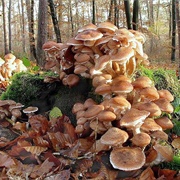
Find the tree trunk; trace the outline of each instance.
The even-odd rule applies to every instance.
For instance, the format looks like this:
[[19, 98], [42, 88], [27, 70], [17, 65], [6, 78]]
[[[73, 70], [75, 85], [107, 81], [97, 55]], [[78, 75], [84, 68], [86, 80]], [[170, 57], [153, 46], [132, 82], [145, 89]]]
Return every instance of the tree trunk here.
[[92, 0], [92, 23], [95, 24], [96, 22], [95, 16], [96, 18], [95, 13], [96, 10], [95, 7], [96, 9], [95, 4], [95, 0]]
[[30, 60], [33, 60], [37, 58], [36, 55], [35, 39], [34, 34], [34, 0], [26, 0], [26, 7], [27, 11], [28, 23], [29, 36], [30, 52]]
[[128, 29], [132, 29], [131, 22], [131, 15], [130, 8], [130, 4], [129, 0], [124, 0], [124, 4], [126, 17], [127, 27]]
[[111, 0], [110, 3], [109, 13], [108, 17], [108, 21], [110, 21], [111, 23], [112, 19], [112, 14], [113, 4], [113, 0]]
[[176, 57], [175, 56], [176, 42], [176, 6], [175, 8], [176, 4], [176, 0], [172, 0], [172, 39], [171, 46], [172, 44], [171, 57], [171, 61], [174, 62]]
[[22, 21], [22, 39], [23, 51], [25, 54], [26, 50], [25, 43], [26, 45], [25, 40], [25, 22], [24, 13], [25, 15], [24, 10], [24, 5], [23, 0], [21, 0], [21, 9], [22, 19], [21, 17]]
[[4, 38], [4, 52], [5, 54], [9, 53], [8, 45], [7, 40], [7, 35], [6, 24], [5, 11], [5, 4], [4, 0], [2, 0], [2, 6], [3, 20], [3, 24]]
[[177, 24], [178, 38], [178, 53], [179, 51], [178, 60], [179, 58], [178, 64], [179, 64], [178, 68], [177, 72], [178, 70], [178, 74], [177, 74], [180, 79], [180, 16], [179, 7], [180, 3], [179, 5], [179, 0], [176, 0], [176, 23], [177, 21], [176, 25]]
[[133, 5], [133, 16], [132, 20], [133, 28], [134, 30], [138, 30], [138, 22], [139, 8], [139, 0], [134, 0]]
[[117, 26], [117, 25], [118, 21], [117, 23], [118, 15], [117, 2], [117, 0], [114, 0], [114, 25]]
[[12, 37], [11, 24], [11, 3], [12, 5], [11, 0], [9, 0], [9, 4], [8, 15], [8, 23], [9, 37], [9, 50], [11, 53], [12, 47], [12, 39], [11, 41]]
[[43, 49], [42, 48], [43, 44], [46, 42], [47, 38], [47, 9], [48, 5], [47, 0], [39, 0], [38, 18], [38, 26], [37, 43], [37, 64], [41, 66], [44, 66], [45, 60], [46, 56], [45, 58], [45, 53]]
[[56, 35], [56, 39], [59, 44], [61, 42], [61, 38], [59, 26], [57, 17], [55, 8], [53, 0], [48, 0], [49, 5], [51, 13], [52, 21], [53, 21], [54, 29]]

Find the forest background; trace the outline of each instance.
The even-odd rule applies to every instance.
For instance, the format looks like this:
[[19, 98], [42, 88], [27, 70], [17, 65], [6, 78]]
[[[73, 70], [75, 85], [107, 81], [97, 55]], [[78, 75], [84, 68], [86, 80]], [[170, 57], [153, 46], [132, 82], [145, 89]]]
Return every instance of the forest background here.
[[83, 26], [89, 23], [97, 24], [105, 21], [109, 21], [116, 25], [118, 28], [125, 27], [129, 29], [135, 29], [144, 33], [147, 39], [144, 45], [144, 51], [149, 57], [149, 62], [165, 63], [168, 67], [169, 63], [174, 64], [178, 72], [180, 68], [180, 57], [179, 52], [180, 32], [179, 9], [179, 0], [97, 0], [63, 0], [41, 0], [37, 1], [31, 0], [0, 0], [0, 29], [1, 27], [0, 36], [0, 56], [2, 57], [9, 52], [11, 52], [20, 58], [26, 57], [33, 61], [35, 60], [39, 65], [43, 65], [45, 56], [41, 46], [46, 42], [52, 40], [60, 43], [64, 43], [70, 38], [76, 35], [78, 29]]

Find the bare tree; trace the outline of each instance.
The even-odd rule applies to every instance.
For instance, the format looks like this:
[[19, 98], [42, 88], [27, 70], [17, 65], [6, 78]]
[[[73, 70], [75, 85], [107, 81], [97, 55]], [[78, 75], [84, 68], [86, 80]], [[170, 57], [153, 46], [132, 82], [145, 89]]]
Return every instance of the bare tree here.
[[47, 10], [48, 5], [47, 0], [39, 0], [38, 18], [38, 25], [37, 42], [37, 64], [41, 66], [44, 66], [45, 60], [45, 53], [43, 49], [42, 48], [43, 44], [46, 42], [47, 38], [47, 16], [48, 8]]
[[180, 8], [179, 0], [176, 0], [176, 20], [177, 24], [176, 22], [177, 26], [178, 38], [178, 51], [179, 53], [178, 58], [179, 60], [178, 65], [179, 63], [178, 70], [178, 76], [180, 79], [180, 17], [179, 6]]
[[92, 23], [95, 24], [96, 22], [96, 18], [95, 20], [96, 14], [94, 13], [96, 13], [95, 0], [92, 0]]
[[124, 0], [124, 4], [126, 17], [127, 27], [128, 29], [132, 29], [131, 20], [131, 15], [130, 8], [130, 4], [129, 0]]
[[175, 57], [176, 43], [176, 0], [172, 0], [172, 39], [171, 43], [172, 47], [171, 52], [171, 61], [174, 62], [175, 61]]
[[59, 44], [61, 41], [61, 37], [59, 25], [56, 12], [53, 0], [48, 0], [49, 5], [52, 19], [54, 27], [54, 30], [56, 35], [56, 39]]
[[138, 30], [138, 22], [139, 8], [139, 0], [134, 0], [133, 5], [133, 16], [132, 20], [133, 28], [134, 30]]
[[9, 0], [9, 4], [8, 13], [8, 23], [9, 37], [9, 51], [13, 50], [12, 49], [12, 45], [11, 40], [12, 35], [11, 31], [12, 33], [11, 28], [11, 7], [12, 5], [11, 0]]
[[36, 51], [35, 42], [34, 23], [34, 0], [26, 0], [26, 6], [28, 21], [29, 36], [30, 52], [30, 59], [32, 60], [36, 59]]
[[5, 12], [5, 2], [6, 1], [2, 0], [2, 7], [3, 19], [3, 23], [4, 37], [4, 53], [7, 54], [9, 52], [7, 40], [7, 34], [6, 25]]

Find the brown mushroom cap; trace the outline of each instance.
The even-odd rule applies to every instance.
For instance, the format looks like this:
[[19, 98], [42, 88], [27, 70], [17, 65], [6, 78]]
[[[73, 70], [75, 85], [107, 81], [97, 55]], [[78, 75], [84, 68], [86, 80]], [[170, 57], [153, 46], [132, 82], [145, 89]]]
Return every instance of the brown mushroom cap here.
[[156, 130], [158, 131], [154, 131], [150, 133], [150, 136], [155, 139], [158, 139], [167, 141], [168, 139], [168, 133], [167, 135], [164, 131], [160, 130]]
[[104, 110], [100, 112], [97, 116], [98, 120], [101, 121], [109, 121], [107, 122], [111, 121], [114, 121], [116, 119], [116, 115], [111, 111], [107, 110]]
[[104, 111], [104, 106], [102, 105], [92, 105], [90, 106], [89, 106], [85, 112], [84, 116], [85, 118], [89, 118], [97, 116], [97, 114], [99, 114], [103, 109]]
[[153, 85], [153, 81], [148, 77], [144, 76], [142, 76], [138, 77], [134, 82], [132, 82], [133, 87], [136, 89], [140, 89], [148, 87], [151, 87]]
[[160, 98], [164, 98], [171, 102], [174, 100], [174, 97], [171, 93], [171, 92], [165, 89], [161, 89], [163, 90], [158, 90], [159, 96]]
[[91, 23], [90, 23], [86, 25], [85, 25], [82, 27], [78, 29], [78, 33], [85, 31], [83, 30], [87, 30], [91, 29], [96, 30], [97, 28], [97, 26]]
[[30, 107], [28, 107], [24, 109], [23, 108], [23, 113], [28, 114], [34, 113], [34, 112], [38, 111], [38, 107], [28, 106]]
[[172, 105], [167, 99], [163, 98], [160, 98], [154, 101], [154, 103], [158, 105], [161, 110], [161, 111], [169, 113], [171, 113], [175, 110], [174, 109]]
[[157, 124], [153, 118], [146, 118], [144, 122], [141, 127], [141, 130], [145, 132], [150, 132], [160, 130], [162, 130], [162, 127]]
[[76, 86], [79, 82], [80, 79], [79, 76], [78, 76], [74, 74], [69, 74], [66, 78], [67, 85], [70, 87]]
[[159, 95], [156, 88], [154, 87], [146, 87], [142, 89], [141, 88], [140, 93], [141, 101], [150, 100], [148, 101], [153, 101], [159, 99]]
[[115, 148], [111, 151], [110, 156], [110, 162], [115, 169], [123, 170], [124, 171], [128, 171], [137, 170], [141, 168], [145, 163], [145, 155], [143, 151], [139, 148], [133, 147], [123, 147], [119, 148]]
[[162, 127], [163, 130], [172, 129], [174, 125], [173, 124], [172, 122], [168, 117], [165, 116], [155, 119], [155, 122]]
[[173, 152], [172, 148], [168, 145], [162, 146], [164, 145], [156, 144], [152, 147], [165, 159], [161, 161], [168, 161], [168, 162], [172, 161], [173, 157]]
[[161, 110], [158, 105], [157, 105], [153, 102], [139, 102], [132, 105], [133, 108], [136, 108], [140, 110], [145, 110], [150, 112], [150, 113], [149, 117], [153, 117], [156, 116], [154, 117], [160, 116], [162, 112], [161, 111]]
[[151, 140], [151, 138], [147, 133], [141, 132], [142, 133], [135, 134], [131, 139], [132, 143], [137, 146], [142, 147], [142, 148], [148, 146], [146, 145], [150, 144]]
[[84, 108], [84, 104], [79, 102], [78, 102], [74, 104], [72, 109], [72, 113], [75, 114], [79, 111], [86, 109]]
[[126, 142], [129, 136], [127, 132], [116, 127], [112, 127], [107, 130], [109, 131], [107, 131], [101, 136], [100, 140], [102, 144], [105, 144], [110, 146], [114, 146], [121, 145], [125, 142]]
[[115, 25], [110, 22], [105, 21], [107, 22], [102, 22], [98, 24], [97, 29], [98, 30], [103, 33], [114, 33], [116, 29], [117, 30], [118, 29]]
[[131, 109], [127, 111], [123, 117], [121, 118], [120, 123], [120, 124], [122, 127], [133, 128], [138, 124], [143, 124], [144, 120], [148, 117], [150, 113], [148, 111], [140, 110], [133, 108], [131, 108]]

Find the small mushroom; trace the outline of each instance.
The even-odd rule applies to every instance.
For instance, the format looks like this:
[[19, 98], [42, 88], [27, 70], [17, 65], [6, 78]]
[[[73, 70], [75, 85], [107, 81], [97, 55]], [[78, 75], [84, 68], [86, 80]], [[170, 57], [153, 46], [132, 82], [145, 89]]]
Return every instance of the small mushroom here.
[[145, 155], [143, 151], [139, 148], [135, 147], [122, 147], [120, 148], [115, 148], [111, 151], [110, 156], [110, 162], [115, 169], [117, 169], [125, 171], [131, 171], [140, 169], [145, 163]]
[[25, 113], [28, 117], [32, 117], [30, 116], [34, 115], [34, 113], [38, 111], [38, 107], [30, 106], [28, 107], [24, 109], [23, 108], [23, 113]]

